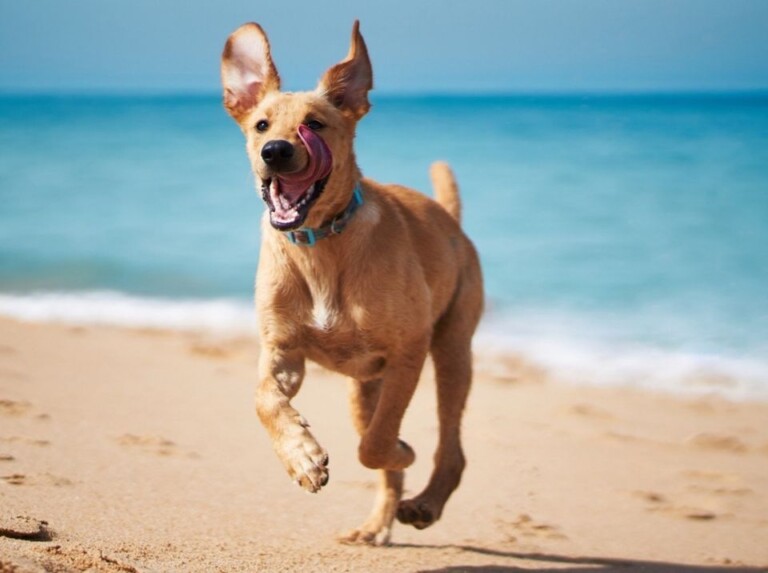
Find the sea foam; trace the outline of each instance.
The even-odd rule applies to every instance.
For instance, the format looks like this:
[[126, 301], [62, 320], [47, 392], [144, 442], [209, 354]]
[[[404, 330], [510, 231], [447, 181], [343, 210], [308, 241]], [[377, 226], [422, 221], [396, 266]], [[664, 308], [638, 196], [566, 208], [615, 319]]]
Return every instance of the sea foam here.
[[[569, 383], [608, 386], [628, 386], [676, 393], [701, 395], [714, 394], [736, 400], [753, 399], [768, 399], [768, 356], [757, 345], [748, 352], [727, 351], [723, 348], [702, 350], [682, 341], [691, 339], [678, 332], [670, 338], [678, 342], [660, 341], [663, 337], [658, 334], [664, 330], [664, 317], [652, 314], [643, 320], [628, 320], [627, 316], [596, 314], [589, 317], [537, 309], [529, 309], [486, 316], [475, 338], [475, 348], [488, 355], [507, 355], [511, 352], [542, 369], [552, 378]], [[654, 336], [649, 336], [648, 326], [642, 322], [654, 323]], [[680, 325], [670, 324], [668, 329], [675, 331]]]
[[111, 291], [96, 291], [83, 293], [48, 292], [19, 295], [0, 294], [0, 314], [23, 321], [34, 322], [52, 322], [82, 325], [106, 325], [136, 328], [151, 328], [190, 331], [209, 331], [214, 333], [237, 335], [255, 333], [256, 328], [253, 306], [246, 301], [230, 299], [171, 299], [138, 297]]
[[[604, 317], [593, 321], [549, 312], [529, 310], [525, 312], [494, 314], [485, 317], [475, 338], [473, 351], [486, 363], [513, 354], [546, 373], [548, 377], [566, 383], [607, 386], [628, 386], [675, 393], [699, 395], [713, 394], [737, 400], [768, 399], [768, 361], [755, 356], [741, 356], [633, 342], [620, 335], [617, 328], [607, 325]], [[150, 328], [205, 332], [223, 336], [255, 335], [256, 319], [251, 302], [238, 299], [171, 299], [139, 297], [111, 291], [80, 293], [0, 294], [0, 314], [26, 322], [53, 322], [77, 325], [106, 325], [135, 328]]]

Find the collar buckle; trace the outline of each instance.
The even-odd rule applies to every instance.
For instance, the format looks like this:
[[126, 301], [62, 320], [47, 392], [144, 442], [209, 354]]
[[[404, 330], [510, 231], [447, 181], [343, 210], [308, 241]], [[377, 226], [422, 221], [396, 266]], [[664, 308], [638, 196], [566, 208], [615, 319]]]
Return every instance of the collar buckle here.
[[347, 218], [342, 215], [338, 215], [330, 222], [330, 232], [335, 235], [340, 234], [343, 230], [346, 225]]

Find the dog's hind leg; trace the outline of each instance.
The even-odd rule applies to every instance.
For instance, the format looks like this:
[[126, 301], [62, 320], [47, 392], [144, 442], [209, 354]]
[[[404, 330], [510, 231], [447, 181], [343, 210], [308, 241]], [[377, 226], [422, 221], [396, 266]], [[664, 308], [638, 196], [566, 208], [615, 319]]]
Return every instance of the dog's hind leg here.
[[[404, 474], [403, 470], [378, 470], [379, 478], [379, 483], [373, 508], [369, 517], [359, 528], [353, 530], [339, 538], [340, 542], [373, 545], [384, 545], [389, 542], [391, 530], [398, 504], [401, 498], [403, 489]], [[369, 424], [375, 410], [381, 390], [382, 380], [375, 380], [362, 382], [357, 380], [350, 380], [350, 404], [354, 423], [359, 435], [363, 435]]]
[[480, 312], [479, 305], [472, 306], [476, 299], [469, 295], [462, 305], [461, 297], [457, 297], [449, 311], [437, 325], [433, 338], [431, 349], [435, 369], [440, 430], [438, 446], [434, 458], [435, 465], [427, 486], [420, 494], [412, 499], [400, 501], [396, 516], [400, 522], [422, 529], [429, 526], [440, 518], [445, 504], [452, 493], [458, 487], [465, 465], [465, 460], [460, 440], [461, 420], [471, 384], [472, 372], [471, 340]]

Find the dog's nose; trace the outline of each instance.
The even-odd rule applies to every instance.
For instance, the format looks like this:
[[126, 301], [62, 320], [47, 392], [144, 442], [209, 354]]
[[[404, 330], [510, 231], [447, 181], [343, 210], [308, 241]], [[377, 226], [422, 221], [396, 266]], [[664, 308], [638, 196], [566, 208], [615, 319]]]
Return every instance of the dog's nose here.
[[294, 146], [289, 142], [285, 140], [271, 140], [262, 147], [261, 156], [265, 163], [271, 167], [278, 169], [285, 166], [294, 154]]

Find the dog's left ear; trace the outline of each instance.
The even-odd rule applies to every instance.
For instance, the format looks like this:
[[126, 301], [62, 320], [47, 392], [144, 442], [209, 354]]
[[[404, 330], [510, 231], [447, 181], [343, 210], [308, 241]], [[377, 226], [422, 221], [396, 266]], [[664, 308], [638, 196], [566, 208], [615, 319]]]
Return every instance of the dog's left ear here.
[[345, 112], [349, 113], [357, 120], [363, 117], [371, 107], [367, 96], [368, 92], [373, 86], [372, 70], [366, 46], [359, 29], [359, 21], [355, 20], [353, 27], [350, 49], [347, 56], [344, 60], [328, 69], [321, 80], [318, 89], [325, 93], [326, 97], [338, 108]]

